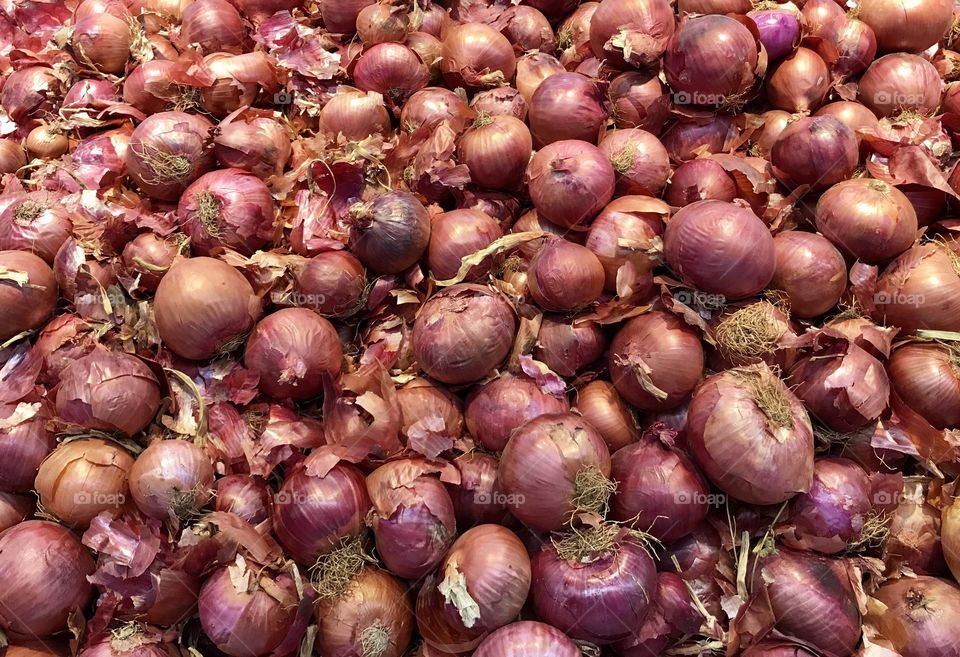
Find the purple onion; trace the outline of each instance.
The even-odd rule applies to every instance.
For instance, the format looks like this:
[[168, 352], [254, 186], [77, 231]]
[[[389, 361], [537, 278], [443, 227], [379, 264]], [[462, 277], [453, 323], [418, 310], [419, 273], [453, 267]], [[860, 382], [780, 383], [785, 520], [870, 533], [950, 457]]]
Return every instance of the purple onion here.
[[790, 53], [799, 44], [801, 33], [800, 24], [796, 13], [785, 8], [774, 8], [751, 11], [746, 15], [753, 19], [757, 26], [761, 41], [766, 49], [769, 61], [773, 62], [780, 59]]

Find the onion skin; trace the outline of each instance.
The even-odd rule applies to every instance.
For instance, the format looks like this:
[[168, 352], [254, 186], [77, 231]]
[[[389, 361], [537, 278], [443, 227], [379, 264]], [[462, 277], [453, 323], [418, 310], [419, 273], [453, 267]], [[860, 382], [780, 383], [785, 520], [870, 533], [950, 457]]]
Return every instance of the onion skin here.
[[76, 609], [84, 607], [91, 596], [91, 586], [87, 579], [95, 570], [94, 560], [76, 537], [67, 529], [49, 521], [28, 520], [5, 531], [0, 537], [0, 577], [6, 584], [0, 591], [0, 628], [13, 638], [42, 638], [67, 629], [68, 615]]
[[860, 79], [858, 90], [859, 100], [881, 118], [895, 116], [905, 111], [913, 111], [923, 114], [932, 114], [939, 104], [943, 88], [943, 83], [935, 67], [928, 61], [918, 56], [902, 53], [897, 53], [882, 57], [874, 61]]
[[0, 173], [14, 173], [27, 164], [27, 156], [22, 146], [18, 143], [10, 139], [0, 139]]
[[[900, 0], [889, 2], [882, 0], [865, 0], [859, 4], [859, 19], [869, 25], [875, 32], [879, 49], [883, 52], [899, 50], [910, 52], [921, 52], [940, 40], [951, 25], [953, 6], [948, 0], [932, 0], [928, 2], [914, 4]], [[910, 24], [911, 30], [903, 30], [903, 24]]]
[[905, 577], [882, 584], [873, 596], [887, 607], [882, 613], [878, 611], [872, 620], [882, 637], [887, 639], [902, 657], [946, 657], [957, 653], [959, 640], [951, 628], [955, 626], [957, 606], [960, 602], [960, 590], [954, 583], [947, 580], [927, 576]]
[[0, 405], [0, 451], [4, 458], [0, 462], [0, 490], [9, 493], [26, 493], [33, 489], [37, 471], [41, 463], [57, 445], [56, 434], [46, 426], [50, 420], [49, 413], [43, 406], [39, 406], [32, 417], [26, 417], [18, 422], [11, 419], [14, 414], [23, 413], [24, 407], [20, 405], [30, 403], [25, 401], [20, 403]]
[[593, 469], [605, 477], [610, 477], [610, 453], [598, 432], [573, 413], [550, 415], [542, 415], [526, 423], [511, 436], [501, 456], [499, 479], [505, 493], [514, 499], [515, 504], [511, 511], [520, 521], [533, 528], [548, 531], [558, 530], [570, 521], [576, 511], [575, 498], [578, 493], [578, 474], [587, 469]]
[[657, 64], [675, 30], [675, 21], [671, 4], [663, 0], [603, 0], [591, 18], [589, 34], [590, 46], [595, 56], [617, 69], [646, 68]]
[[58, 296], [58, 287], [52, 270], [40, 257], [24, 251], [0, 251], [0, 267], [12, 272], [26, 273], [28, 287], [21, 287], [16, 284], [0, 284], [0, 313], [5, 318], [0, 327], [0, 341], [5, 341], [25, 331], [39, 328], [51, 315], [56, 305]]
[[401, 108], [400, 119], [401, 125], [411, 131], [424, 126], [433, 129], [442, 121], [447, 121], [449, 126], [458, 134], [462, 133], [471, 123], [474, 117], [474, 113], [464, 101], [457, 94], [443, 87], [429, 87], [415, 92]]
[[53, 262], [58, 251], [72, 234], [74, 215], [58, 203], [56, 199], [41, 193], [8, 195], [9, 202], [0, 214], [0, 250], [13, 250], [28, 251], [39, 256], [49, 264]]
[[35, 497], [30, 496], [4, 492], [0, 492], [0, 533], [23, 522], [35, 513], [36, 509]]
[[775, 266], [775, 255], [772, 236], [764, 223], [749, 209], [721, 201], [707, 200], [687, 205], [673, 216], [664, 233], [664, 248], [667, 261], [671, 268], [688, 283], [705, 292], [722, 295], [726, 301], [745, 298], [756, 294], [767, 286], [773, 277]]
[[161, 112], [150, 116], [136, 127], [132, 135], [126, 157], [127, 171], [138, 187], [153, 198], [166, 201], [176, 201], [190, 184], [213, 167], [214, 159], [212, 151], [204, 147], [213, 127], [208, 120], [198, 115], [179, 112]]
[[186, 259], [173, 265], [158, 285], [154, 303], [157, 327], [165, 345], [182, 357], [197, 360], [209, 358], [250, 330], [261, 313], [261, 302], [242, 274], [222, 261], [204, 257]]
[[935, 343], [910, 343], [897, 348], [891, 356], [888, 365], [891, 382], [899, 397], [911, 408], [921, 415], [936, 428], [943, 429], [960, 425], [960, 375], [956, 353], [951, 349]]
[[758, 42], [749, 29], [735, 19], [721, 15], [706, 15], [688, 19], [680, 25], [670, 41], [664, 56], [664, 73], [680, 104], [722, 106], [747, 90], [753, 83], [758, 60]]
[[342, 134], [345, 138], [358, 141], [375, 134], [386, 134], [390, 129], [390, 119], [382, 95], [372, 92], [366, 93], [350, 88], [342, 88], [324, 105], [319, 114], [319, 125], [322, 132], [332, 135]]
[[776, 262], [774, 273], [770, 286], [784, 292], [790, 303], [790, 313], [794, 318], [811, 319], [821, 315], [837, 305], [846, 288], [847, 268], [842, 255], [830, 241], [818, 234], [798, 231], [784, 231], [774, 236], [774, 247]]
[[817, 53], [810, 49], [801, 47], [780, 63], [767, 79], [767, 91], [769, 101], [775, 108], [791, 112], [809, 112], [818, 108], [823, 102], [830, 88], [831, 80], [827, 65]]
[[791, 187], [807, 184], [817, 187], [827, 187], [848, 178], [856, 168], [859, 160], [857, 139], [855, 133], [842, 122], [831, 116], [812, 116], [798, 119], [785, 128], [774, 144], [771, 153], [771, 162], [778, 178]]
[[559, 630], [549, 625], [533, 621], [519, 621], [506, 626], [495, 632], [482, 642], [473, 654], [474, 657], [533, 657], [543, 655], [554, 657], [579, 657], [581, 653], [577, 645]]
[[[687, 441], [698, 464], [716, 486], [733, 497], [754, 504], [776, 504], [809, 490], [814, 471], [813, 432], [805, 407], [766, 365], [728, 370], [708, 378], [693, 396], [688, 414]], [[755, 390], [779, 397], [778, 406], [760, 407]]]
[[151, 518], [166, 519], [172, 514], [177, 515], [194, 513], [205, 505], [212, 495], [211, 487], [214, 479], [213, 465], [203, 450], [191, 442], [175, 439], [154, 441], [138, 456], [129, 473], [130, 494], [138, 509]]
[[428, 68], [413, 50], [399, 43], [380, 43], [364, 51], [357, 60], [353, 74], [355, 83], [362, 91], [372, 91], [388, 97], [395, 103], [400, 104], [414, 92], [427, 86], [430, 79]]
[[772, 8], [751, 11], [746, 15], [756, 23], [759, 34], [759, 38], [765, 49], [770, 61], [777, 61], [794, 51], [801, 38], [801, 28], [798, 14], [795, 9], [772, 7]]
[[487, 288], [472, 284], [458, 284], [445, 289], [427, 301], [423, 306], [413, 328], [413, 351], [419, 366], [432, 378], [447, 384], [463, 384], [480, 380], [503, 361], [511, 349], [517, 323], [512, 309], [501, 296]]
[[490, 89], [477, 93], [471, 102], [470, 108], [479, 115], [486, 114], [490, 116], [507, 116], [521, 120], [526, 120], [528, 112], [527, 103], [521, 94], [515, 88], [506, 86]]
[[534, 358], [544, 363], [554, 372], [562, 377], [573, 377], [581, 370], [597, 360], [604, 352], [606, 345], [606, 338], [600, 325], [592, 322], [571, 322], [563, 318], [546, 316], [541, 324], [533, 354]]
[[715, 200], [731, 202], [736, 198], [737, 190], [734, 181], [717, 161], [706, 158], [690, 160], [679, 165], [672, 175], [664, 198], [671, 206], [682, 207], [701, 200]]
[[255, 526], [270, 518], [272, 514], [273, 493], [265, 481], [259, 477], [242, 474], [232, 474], [218, 479], [215, 484], [215, 510], [234, 514], [244, 520]]
[[473, 390], [467, 399], [465, 407], [465, 420], [469, 433], [488, 449], [496, 452], [503, 451], [512, 432], [528, 421], [542, 415], [564, 413], [570, 409], [566, 399], [556, 397], [541, 390], [532, 379], [504, 374]]
[[516, 60], [512, 46], [506, 37], [491, 27], [481, 23], [465, 23], [450, 27], [444, 36], [441, 69], [445, 81], [450, 88], [461, 86], [471, 91], [489, 87], [512, 80], [516, 69]]
[[586, 247], [561, 239], [552, 239], [539, 249], [530, 262], [527, 281], [530, 294], [537, 305], [546, 310], [555, 311], [568, 311], [591, 304], [598, 299], [603, 290], [605, 277], [604, 269], [598, 258]]
[[[529, 113], [530, 131], [539, 147], [563, 140], [577, 140], [596, 144], [607, 117], [603, 104], [604, 96], [597, 84], [586, 76], [578, 73], [563, 72], [550, 76], [539, 85], [530, 100]], [[558, 116], [566, 117], [563, 121], [557, 121]]]
[[180, 253], [181, 247], [175, 240], [162, 238], [153, 233], [142, 233], [126, 244], [123, 250], [122, 257], [128, 275], [138, 277], [137, 281], [140, 288], [154, 293], [160, 281]]
[[733, 140], [737, 135], [737, 129], [731, 116], [723, 114], [718, 114], [706, 120], [702, 118], [678, 121], [666, 129], [661, 136], [661, 140], [673, 161], [681, 162], [700, 157], [704, 148], [709, 153], [719, 153], [728, 149]]
[[928, 481], [921, 477], [906, 477], [903, 483], [903, 493], [896, 508], [889, 514], [889, 534], [883, 546], [883, 558], [891, 569], [908, 568], [918, 575], [940, 575], [946, 572], [946, 565], [941, 538], [941, 511], [935, 508], [927, 502]]
[[71, 38], [73, 49], [81, 55], [81, 59], [91, 63], [102, 72], [115, 74], [122, 73], [130, 56], [131, 36], [129, 27], [123, 19], [105, 13], [91, 16], [79, 20], [75, 26]]
[[953, 263], [955, 257], [948, 247], [933, 243], [928, 243], [911, 247], [888, 266], [878, 280], [875, 297], [876, 309], [873, 318], [887, 325], [899, 327], [903, 335], [921, 329], [960, 331], [960, 277]]
[[415, 378], [397, 390], [397, 399], [401, 414], [403, 435], [408, 436], [418, 422], [431, 416], [439, 418], [443, 425], [443, 431], [452, 438], [458, 438], [464, 433], [464, 421], [461, 400], [455, 394], [425, 378]]
[[576, 408], [586, 421], [600, 433], [612, 453], [638, 440], [640, 435], [633, 413], [617, 392], [613, 384], [602, 380], [595, 380], [590, 382], [577, 392]]
[[499, 459], [495, 456], [477, 451], [461, 455], [452, 462], [461, 475], [459, 484], [446, 483], [446, 487], [454, 506], [457, 526], [461, 530], [488, 523], [494, 524], [509, 525], [513, 522], [509, 509], [508, 499], [503, 491], [498, 478]]
[[537, 152], [530, 161], [526, 175], [530, 197], [539, 215], [543, 220], [568, 228], [587, 223], [609, 203], [613, 196], [615, 185], [615, 172], [609, 160], [601, 150], [589, 143], [575, 140], [564, 140], [552, 143]]
[[604, 289], [616, 292], [618, 272], [627, 263], [631, 264], [635, 272], [644, 273], [651, 271], [655, 264], [648, 251], [655, 245], [655, 240], [663, 231], [663, 220], [670, 215], [670, 206], [659, 199], [645, 196], [622, 196], [609, 203], [592, 223], [584, 245], [596, 255], [604, 269], [605, 275]]
[[[469, 209], [458, 209], [435, 216], [432, 222], [430, 241], [427, 252], [427, 260], [432, 276], [438, 280], [448, 280], [456, 277], [462, 263], [462, 259], [488, 246], [504, 234], [496, 220], [479, 210]], [[486, 275], [496, 262], [494, 258], [489, 258], [471, 268], [465, 280], [472, 281], [480, 279]]]
[[479, 121], [461, 137], [458, 146], [458, 161], [469, 168], [472, 182], [483, 187], [510, 190], [515, 189], [521, 184], [533, 145], [530, 131], [522, 121], [513, 117], [505, 116], [494, 116], [486, 123]]
[[607, 91], [612, 117], [617, 127], [622, 129], [631, 128], [639, 128], [659, 135], [669, 118], [669, 97], [664, 86], [656, 76], [635, 72], [623, 72], [611, 81]]
[[666, 410], [678, 406], [693, 390], [699, 382], [703, 371], [704, 357], [701, 340], [694, 330], [673, 314], [654, 311], [629, 320], [616, 335], [610, 346], [609, 364], [611, 379], [620, 395], [629, 403], [643, 410], [654, 411]]
[[236, 55], [242, 54], [246, 45], [246, 30], [240, 13], [228, 0], [194, 0], [184, 9], [179, 37], [183, 44], [198, 43], [204, 54], [224, 52]]
[[430, 235], [430, 217], [420, 201], [409, 192], [389, 192], [378, 197], [366, 205], [351, 211], [357, 217], [350, 234], [350, 247], [356, 257], [367, 267], [379, 273], [400, 273], [418, 261], [428, 246]]
[[826, 22], [819, 35], [835, 46], [838, 52], [839, 58], [832, 66], [833, 71], [842, 76], [856, 75], [864, 71], [875, 58], [877, 50], [877, 43], [876, 36], [872, 28], [861, 20], [846, 16]]

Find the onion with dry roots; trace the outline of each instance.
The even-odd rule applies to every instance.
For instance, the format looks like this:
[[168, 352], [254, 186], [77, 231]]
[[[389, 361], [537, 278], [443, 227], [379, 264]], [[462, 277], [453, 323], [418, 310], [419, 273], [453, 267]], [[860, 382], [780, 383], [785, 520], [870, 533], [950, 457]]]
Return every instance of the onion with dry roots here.
[[203, 449], [189, 441], [173, 439], [153, 441], [137, 458], [129, 472], [130, 493], [136, 506], [147, 516], [158, 519], [178, 518], [187, 519], [204, 507], [211, 497], [214, 477], [213, 466]]

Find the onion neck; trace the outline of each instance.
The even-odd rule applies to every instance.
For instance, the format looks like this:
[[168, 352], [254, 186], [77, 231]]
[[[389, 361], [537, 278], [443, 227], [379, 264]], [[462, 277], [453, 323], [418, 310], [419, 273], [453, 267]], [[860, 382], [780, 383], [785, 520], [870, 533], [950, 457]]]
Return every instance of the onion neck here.
[[595, 465], [589, 465], [578, 471], [575, 478], [575, 486], [572, 504], [575, 513], [596, 513], [602, 516], [606, 515], [611, 495], [616, 491], [616, 483], [607, 478]]
[[760, 301], [739, 310], [724, 318], [717, 326], [715, 336], [719, 345], [726, 353], [742, 359], [757, 358], [772, 353], [776, 348], [778, 341], [785, 331], [784, 327], [775, 320], [772, 314], [776, 309], [773, 305], [765, 301]]
[[358, 536], [343, 542], [340, 547], [325, 555], [321, 555], [313, 567], [312, 583], [321, 600], [338, 598], [345, 593], [367, 564], [376, 562], [364, 551], [362, 539]]
[[44, 211], [44, 205], [31, 200], [23, 203], [17, 208], [14, 214], [14, 223], [23, 226], [30, 225]]
[[371, 625], [362, 630], [359, 635], [359, 639], [361, 651], [361, 657], [382, 657], [388, 650], [391, 644], [391, 636], [389, 628], [383, 621], [378, 619]]
[[[787, 393], [785, 386], [781, 380], [770, 372], [769, 368], [762, 366], [742, 368], [730, 371], [745, 387], [756, 405], [772, 424], [781, 429], [792, 429], [794, 425], [793, 411]], [[779, 437], [779, 431], [773, 434]]]
[[204, 191], [198, 195], [196, 203], [197, 205], [197, 217], [207, 233], [213, 237], [218, 237], [220, 233], [221, 206], [219, 201], [213, 193], [209, 191]]

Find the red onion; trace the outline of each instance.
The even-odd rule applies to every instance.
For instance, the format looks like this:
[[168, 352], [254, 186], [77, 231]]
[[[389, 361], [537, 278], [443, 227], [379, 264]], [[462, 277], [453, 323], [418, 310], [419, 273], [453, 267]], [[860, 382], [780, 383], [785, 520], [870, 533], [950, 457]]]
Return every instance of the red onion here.
[[[597, 83], [582, 74], [565, 72], [551, 75], [538, 86], [530, 101], [529, 114], [530, 130], [538, 147], [564, 140], [579, 140], [595, 144], [608, 116], [603, 105], [604, 95]], [[561, 116], [565, 118], [561, 122], [556, 119]]]
[[68, 617], [73, 611], [86, 605], [91, 595], [91, 585], [86, 579], [93, 574], [95, 567], [94, 561], [75, 535], [62, 526], [47, 521], [27, 520], [0, 534], [0, 577], [6, 584], [0, 591], [0, 628], [13, 638], [42, 638], [67, 629]]
[[175, 263], [164, 276], [157, 289], [154, 304], [157, 328], [165, 345], [180, 356], [196, 360], [206, 359], [220, 352], [236, 347], [250, 330], [260, 314], [261, 302], [246, 279], [235, 269], [221, 261], [199, 256]]
[[390, 118], [384, 103], [383, 95], [376, 93], [365, 93], [351, 87], [341, 87], [335, 95], [324, 105], [319, 114], [319, 125], [322, 132], [332, 135], [341, 134], [349, 140], [360, 141], [374, 134], [385, 134], [391, 130]]
[[386, 3], [375, 3], [362, 8], [357, 14], [356, 29], [357, 33], [364, 45], [371, 46], [382, 44], [388, 42], [403, 42], [410, 29], [409, 15], [405, 7], [393, 5]]
[[780, 63], [767, 78], [767, 97], [774, 107], [791, 112], [810, 112], [821, 105], [830, 89], [831, 79], [827, 64], [815, 51], [801, 47]]
[[18, 143], [10, 139], [0, 139], [0, 173], [14, 173], [27, 164], [27, 157], [23, 147]]
[[879, 122], [876, 115], [869, 109], [858, 102], [846, 101], [838, 101], [824, 105], [816, 112], [814, 116], [832, 116], [836, 118], [857, 134], [857, 139], [860, 140], [858, 130], [876, 128]]
[[586, 142], [574, 140], [565, 140], [550, 144], [536, 153], [531, 160], [526, 175], [530, 197], [540, 217], [544, 220], [565, 227], [571, 227], [587, 223], [612, 199], [615, 183], [615, 174], [608, 158], [600, 149]]
[[918, 56], [904, 53], [896, 53], [879, 58], [873, 62], [859, 81], [858, 94], [860, 101], [880, 117], [895, 116], [905, 111], [913, 111], [923, 114], [932, 114], [938, 106], [943, 89], [943, 83], [935, 67], [928, 61]]
[[553, 75], [566, 72], [560, 61], [551, 55], [538, 51], [530, 52], [519, 59], [517, 63], [516, 88], [528, 105], [531, 101], [536, 90], [544, 80]]
[[91, 64], [104, 73], [122, 73], [130, 56], [131, 36], [126, 20], [104, 13], [83, 18], [77, 22], [71, 36], [71, 45], [81, 61]]
[[669, 216], [670, 207], [658, 199], [645, 196], [622, 196], [609, 203], [592, 223], [585, 244], [598, 258], [605, 271], [605, 289], [612, 291], [616, 290], [618, 271], [629, 262], [636, 273], [649, 272], [655, 264], [651, 251], [655, 246], [655, 240], [663, 232], [663, 220]]
[[717, 161], [707, 158], [689, 160], [679, 165], [672, 175], [664, 198], [671, 206], [682, 207], [700, 200], [717, 200], [731, 203], [737, 195], [736, 183]]
[[927, 576], [903, 577], [885, 583], [872, 595], [886, 607], [882, 611], [876, 610], [872, 620], [881, 637], [885, 638], [896, 652], [904, 657], [946, 657], [958, 649], [958, 639], [955, 632], [949, 631], [956, 616], [956, 609], [953, 605], [960, 603], [960, 591], [954, 583], [946, 580]]
[[238, 118], [220, 123], [218, 133], [214, 141], [214, 150], [218, 163], [223, 167], [247, 170], [262, 179], [267, 179], [271, 176], [278, 176], [282, 173], [291, 154], [290, 136], [286, 128], [274, 119], [262, 117], [253, 117], [249, 119]]
[[451, 88], [460, 86], [473, 90], [495, 86], [512, 81], [516, 68], [516, 60], [512, 46], [507, 38], [490, 26], [480, 23], [470, 22], [450, 27], [443, 39], [443, 60], [440, 64], [444, 79]]
[[776, 174], [786, 185], [793, 187], [805, 184], [823, 188], [849, 178], [856, 168], [859, 160], [856, 134], [841, 121], [831, 116], [814, 116], [801, 118], [789, 124], [774, 143], [770, 157]]
[[[492, 217], [478, 210], [466, 209], [459, 209], [435, 216], [432, 222], [430, 242], [427, 253], [427, 262], [434, 278], [438, 280], [446, 280], [454, 278], [460, 270], [462, 259], [488, 246], [503, 235], [499, 225]], [[465, 280], [474, 281], [484, 277], [495, 264], [494, 258], [489, 258], [471, 268]]]
[[585, 367], [595, 362], [604, 352], [606, 345], [606, 339], [600, 326], [592, 322], [578, 322], [555, 316], [545, 316], [537, 336], [537, 343], [533, 353], [534, 357], [545, 364], [554, 372], [562, 377], [572, 377]]
[[402, 425], [401, 430], [408, 439], [417, 439], [416, 434], [427, 432], [438, 432], [449, 438], [459, 438], [464, 433], [464, 423], [461, 399], [446, 389], [424, 378], [415, 378], [397, 390], [397, 400], [400, 407]]
[[24, 251], [0, 251], [0, 271], [5, 271], [0, 286], [0, 314], [4, 319], [0, 329], [0, 341], [5, 341], [23, 332], [38, 328], [46, 322], [56, 306], [58, 295], [58, 287], [52, 270], [40, 257]]
[[755, 21], [759, 34], [759, 38], [765, 49], [770, 61], [777, 61], [794, 51], [800, 40], [801, 34], [799, 16], [796, 10], [781, 6], [775, 6], [770, 8], [758, 9], [748, 12], [747, 16]]
[[55, 433], [46, 426], [50, 420], [49, 413], [39, 402], [22, 401], [18, 403], [0, 405], [0, 453], [4, 456], [0, 463], [0, 491], [12, 493], [24, 493], [32, 490], [38, 468], [45, 457], [53, 450], [57, 443]]
[[233, 5], [226, 0], [194, 0], [184, 9], [179, 36], [180, 42], [184, 44], [198, 44], [204, 53], [224, 52], [237, 55], [243, 53], [247, 45], [246, 29], [241, 15]]
[[626, 72], [620, 74], [611, 81], [607, 91], [613, 120], [618, 128], [639, 128], [658, 135], [669, 118], [669, 99], [665, 87], [658, 77], [637, 72]]
[[601, 141], [599, 148], [610, 160], [617, 174], [616, 195], [636, 194], [654, 196], [659, 196], [671, 173], [669, 155], [659, 140], [651, 134], [639, 129], [625, 129], [608, 132]]
[[487, 523], [509, 525], [512, 519], [509, 511], [511, 500], [503, 491], [498, 478], [499, 461], [497, 457], [480, 452], [469, 452], [456, 458], [452, 463], [459, 473], [460, 481], [456, 485], [447, 483], [446, 487], [454, 507], [457, 525], [461, 530]]
[[661, 137], [661, 141], [673, 160], [682, 162], [701, 156], [702, 152], [716, 153], [727, 151], [736, 135], [736, 127], [731, 116], [719, 114], [706, 119], [680, 120], [667, 129]]
[[[33, 496], [23, 495], [4, 492], [0, 492], [0, 533], [21, 523], [33, 515], [36, 509], [36, 502]], [[10, 654], [9, 648], [6, 654]]]
[[860, 20], [848, 16], [844, 16], [828, 21], [820, 32], [820, 36], [832, 44], [837, 50], [838, 58], [832, 65], [832, 70], [842, 76], [856, 75], [863, 72], [875, 58], [877, 50], [877, 44], [876, 35], [869, 25]]
[[171, 517], [188, 518], [206, 505], [212, 494], [213, 466], [203, 449], [186, 440], [155, 440], [138, 456], [129, 473], [130, 493], [138, 509], [150, 518], [165, 519]]
[[891, 381], [899, 397], [909, 406], [937, 428], [948, 428], [960, 424], [960, 371], [958, 367], [957, 352], [952, 344], [925, 343], [910, 343], [897, 348], [890, 357], [889, 370]]
[[4, 82], [0, 96], [0, 103], [12, 121], [20, 121], [25, 118], [41, 115], [54, 110], [54, 100], [58, 100], [65, 90], [64, 84], [51, 67], [43, 66], [29, 66], [10, 73]]
[[361, 10], [375, 2], [375, 0], [320, 0], [320, 11], [324, 26], [331, 32], [346, 35], [352, 35], [356, 30], [357, 18]]
[[73, 224], [73, 215], [63, 207], [58, 199], [42, 192], [11, 196], [10, 201], [0, 213], [0, 250], [18, 250], [29, 251], [41, 257], [48, 263], [52, 263], [57, 252], [71, 235]]
[[162, 112], [178, 102], [183, 91], [171, 78], [176, 65], [173, 61], [154, 59], [137, 65], [125, 78], [122, 90], [123, 101], [146, 113], [155, 113]]
[[263, 52], [255, 51], [238, 55], [215, 53], [207, 56], [203, 61], [214, 80], [212, 85], [200, 88], [200, 105], [204, 110], [217, 117], [224, 117], [253, 103], [262, 89], [274, 92], [279, 87], [274, 64]]
[[134, 130], [127, 153], [126, 162], [129, 174], [142, 191], [154, 198], [167, 201], [177, 200], [190, 184], [213, 167], [213, 154], [207, 147], [211, 135], [212, 125], [208, 120], [198, 115], [175, 112], [163, 112], [149, 116]]
[[838, 303], [846, 288], [847, 269], [843, 258], [831, 242], [818, 234], [798, 231], [785, 231], [774, 236], [776, 263], [773, 279], [770, 284], [771, 288], [783, 291], [790, 304], [790, 312], [795, 317], [806, 319], [814, 318], [828, 311]]
[[473, 98], [470, 105], [471, 109], [481, 115], [485, 114], [491, 116], [507, 116], [521, 120], [526, 120], [528, 111], [527, 103], [519, 92], [512, 87], [505, 86], [479, 92]]
[[474, 184], [490, 188], [512, 190], [520, 187], [533, 147], [530, 131], [523, 122], [516, 118], [507, 116], [482, 117], [475, 122], [473, 128], [468, 130], [461, 136], [458, 146], [458, 161], [469, 168], [471, 180]]
[[265, 481], [259, 477], [245, 474], [232, 474], [218, 479], [215, 484], [215, 510], [234, 514], [253, 525], [257, 525], [272, 517], [272, 505], [273, 493]]
[[888, 517], [889, 532], [883, 545], [884, 561], [894, 569], [908, 568], [915, 573], [921, 575], [937, 575], [946, 571], [946, 566], [941, 540], [941, 511], [927, 502], [927, 492], [929, 481], [921, 477], [908, 477], [903, 480], [903, 495], [898, 499], [884, 491], [882, 502], [893, 502], [896, 506]]
[[85, 648], [78, 653], [78, 657], [133, 657], [168, 657], [169, 645], [164, 643], [161, 634], [134, 624], [121, 626], [95, 641], [90, 641]]
[[612, 453], [639, 439], [639, 432], [636, 421], [630, 408], [624, 402], [611, 383], [601, 380], [593, 380], [577, 392], [576, 408], [586, 421], [600, 433]]
[[550, 22], [544, 14], [536, 8], [523, 5], [519, 5], [509, 8], [500, 18], [502, 26], [500, 30], [517, 49], [522, 52], [538, 51], [551, 52], [556, 49], [556, 42]]
[[88, 188], [101, 189], [117, 184], [126, 174], [126, 157], [132, 130], [128, 127], [120, 129], [97, 133], [80, 142], [70, 155], [75, 167], [73, 174]]
[[687, 19], [681, 23], [669, 43], [664, 58], [664, 74], [674, 93], [675, 102], [682, 104], [721, 106], [734, 103], [753, 83], [758, 61], [758, 42], [749, 29], [735, 19], [721, 15], [707, 15]]
[[540, 248], [530, 261], [527, 281], [531, 297], [542, 309], [554, 311], [567, 311], [588, 305], [596, 301], [602, 292], [605, 278], [604, 269], [598, 258], [586, 247], [561, 239], [550, 239]]
[[459, 134], [470, 124], [473, 113], [462, 98], [450, 90], [440, 87], [429, 87], [415, 92], [401, 108], [400, 119], [401, 126], [411, 132], [423, 126], [433, 129], [442, 121], [447, 121], [450, 128]]
[[414, 92], [427, 86], [429, 82], [429, 74], [426, 66], [412, 49], [398, 43], [380, 43], [363, 52], [355, 66], [353, 76], [356, 84], [361, 90], [377, 92], [392, 99], [395, 103], [400, 104]]
[[657, 64], [675, 30], [674, 12], [669, 2], [662, 0], [603, 0], [590, 21], [590, 45], [595, 56], [616, 68], [648, 68]]
[[504, 374], [475, 389], [467, 399], [465, 407], [465, 420], [469, 433], [489, 450], [502, 451], [512, 433], [526, 422], [542, 415], [562, 413], [570, 409], [566, 399], [556, 397], [542, 390], [530, 379]]
[[610, 458], [608, 449], [598, 433], [578, 416], [571, 413], [540, 415], [520, 427], [510, 438], [502, 454], [499, 477], [504, 492], [514, 500], [513, 515], [528, 526], [542, 530], [557, 530], [569, 523], [576, 512], [604, 512], [613, 488], [608, 478], [610, 473]]
[[550, 655], [550, 657], [578, 657], [582, 654], [578, 646], [559, 630], [549, 625], [533, 621], [519, 621], [499, 629], [482, 642], [474, 653], [474, 657], [526, 657], [536, 655]]
[[[752, 150], [765, 158], [769, 158], [774, 142], [793, 119], [793, 115], [782, 110], [771, 110], [761, 114], [762, 126], [751, 136]], [[822, 113], [821, 109], [818, 114]]]
[[[865, 0], [859, 4], [859, 18], [871, 27], [876, 34], [879, 49], [885, 52], [899, 50], [910, 52], [919, 52], [928, 48], [940, 40], [951, 26], [953, 5], [946, 0], [927, 0], [923, 2], [913, 3], [900, 0], [889, 2], [878, 0]], [[909, 30], [902, 29], [905, 24], [911, 25]]]
[[332, 316], [349, 315], [358, 309], [366, 289], [366, 272], [361, 262], [347, 251], [323, 251], [312, 257], [294, 271], [294, 290], [280, 298], [283, 305], [305, 306], [318, 313]]
[[352, 225], [350, 236], [351, 249], [365, 266], [380, 273], [398, 273], [404, 271], [418, 260], [427, 248], [430, 235], [430, 218], [422, 203], [409, 192], [393, 191], [377, 197], [369, 203], [355, 205], [350, 210]]
[[899, 327], [903, 333], [910, 333], [920, 329], [960, 331], [960, 272], [955, 252], [945, 244], [930, 243], [911, 247], [888, 266], [878, 280], [874, 300], [876, 304], [875, 318], [887, 325]]
[[123, 262], [128, 274], [133, 277], [137, 277], [137, 285], [142, 289], [154, 292], [163, 276], [169, 269], [183, 248], [183, 244], [172, 238], [164, 239], [152, 233], [142, 233], [128, 243], [124, 248], [122, 254]]
[[812, 35], [819, 36], [823, 30], [825, 25], [835, 20], [840, 20], [847, 17], [843, 6], [834, 0], [805, 0], [802, 4], [802, 9], [801, 13], [806, 22], [807, 31]]
[[776, 504], [810, 489], [813, 471], [813, 431], [804, 406], [793, 393], [765, 364], [732, 369], [708, 378], [693, 396], [688, 414], [687, 439], [694, 457], [705, 473], [717, 487], [735, 498], [754, 504]]
[[816, 654], [797, 644], [784, 642], [765, 641], [753, 644], [741, 653], [745, 657], [816, 657]]

